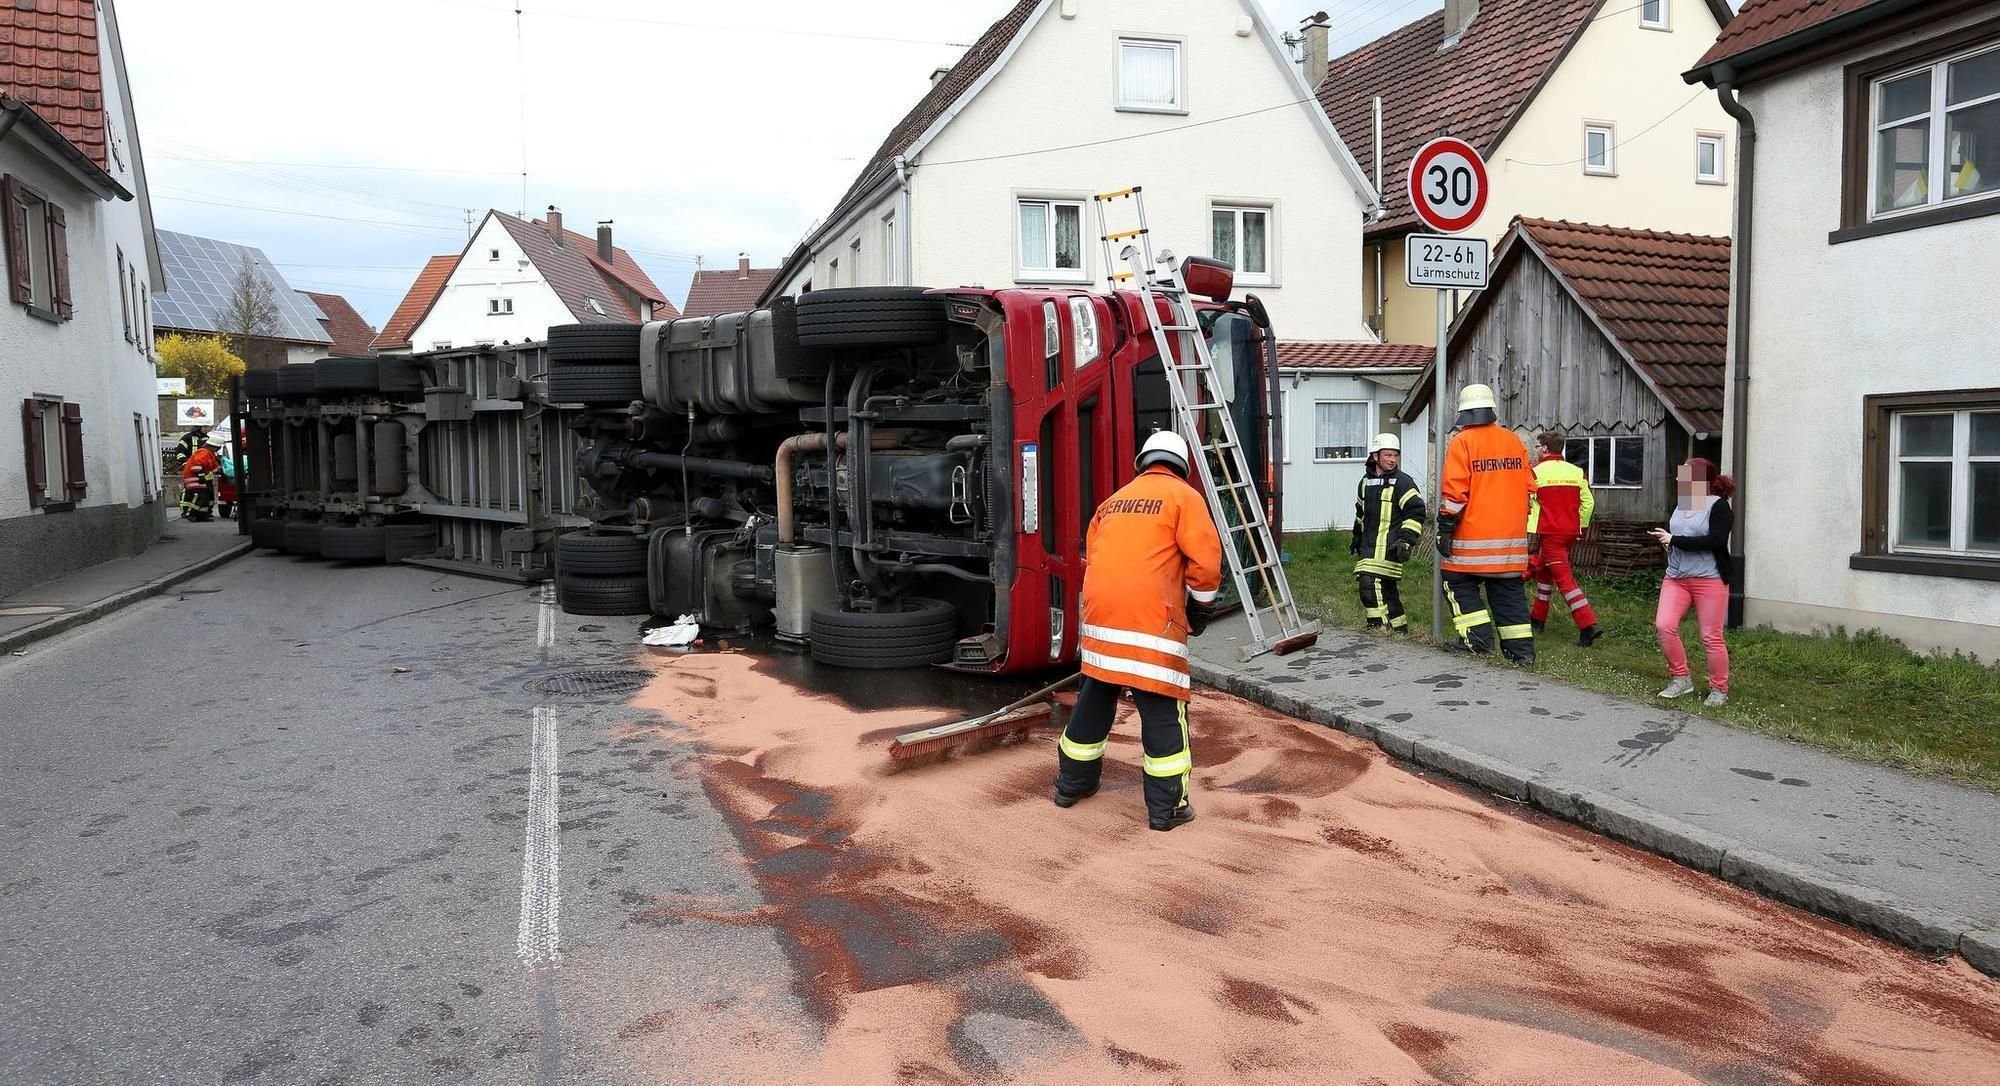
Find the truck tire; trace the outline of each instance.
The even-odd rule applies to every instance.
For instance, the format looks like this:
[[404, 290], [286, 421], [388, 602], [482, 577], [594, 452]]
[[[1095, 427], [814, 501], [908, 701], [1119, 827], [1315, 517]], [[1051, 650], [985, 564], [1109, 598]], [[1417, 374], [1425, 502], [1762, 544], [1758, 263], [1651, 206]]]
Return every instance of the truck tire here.
[[647, 579], [644, 575], [595, 577], [589, 576], [565, 575], [559, 573], [556, 580], [558, 605], [566, 614], [608, 616], [649, 615], [651, 610]]
[[552, 364], [549, 380], [549, 399], [556, 403], [607, 404], [626, 404], [644, 397], [639, 370], [634, 366], [591, 363], [583, 365]]
[[375, 392], [380, 381], [378, 362], [372, 358], [330, 357], [314, 361], [312, 368], [315, 390], [319, 392]]
[[284, 526], [284, 551], [289, 554], [307, 557], [318, 557], [321, 552], [321, 538], [322, 526], [319, 522], [307, 521], [287, 521]]
[[649, 544], [644, 537], [626, 534], [591, 534], [575, 532], [559, 536], [556, 541], [556, 567], [559, 574], [571, 574], [587, 577], [633, 575], [643, 575], [646, 571]]
[[433, 524], [391, 524], [385, 526], [385, 560], [392, 563], [415, 557], [428, 557], [434, 555], [437, 549], [437, 530]]
[[324, 525], [320, 533], [320, 553], [323, 558], [342, 561], [382, 562], [385, 555], [385, 532], [381, 526]]
[[551, 326], [548, 331], [548, 357], [551, 362], [584, 362], [635, 365], [639, 362], [642, 325], [630, 323], [592, 323]]
[[947, 321], [944, 299], [917, 288], [870, 287], [816, 290], [799, 297], [797, 304], [798, 343], [806, 348], [834, 348], [876, 346], [921, 346], [940, 342], [945, 336]]
[[316, 378], [313, 364], [302, 363], [294, 365], [288, 365], [276, 370], [277, 394], [280, 398], [290, 400], [300, 400], [310, 398], [316, 390]]
[[247, 398], [269, 398], [279, 395], [278, 371], [269, 369], [260, 369], [246, 371], [241, 382], [242, 393]]
[[377, 391], [387, 395], [409, 394], [420, 398], [427, 384], [426, 374], [419, 363], [394, 356], [377, 359], [378, 368]]
[[955, 606], [945, 601], [910, 596], [901, 601], [900, 610], [884, 612], [853, 612], [840, 610], [836, 604], [816, 607], [811, 617], [811, 655], [815, 661], [833, 666], [872, 670], [922, 667], [950, 660], [958, 637], [958, 618]]
[[251, 522], [251, 537], [254, 548], [283, 551], [285, 539], [285, 522], [281, 520], [260, 518]]

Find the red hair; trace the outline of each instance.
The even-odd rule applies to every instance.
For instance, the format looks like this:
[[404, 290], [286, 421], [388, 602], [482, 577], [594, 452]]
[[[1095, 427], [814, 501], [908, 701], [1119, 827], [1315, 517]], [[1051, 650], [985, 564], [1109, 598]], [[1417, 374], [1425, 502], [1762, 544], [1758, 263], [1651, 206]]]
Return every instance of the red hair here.
[[1736, 491], [1736, 482], [1731, 476], [1720, 473], [1717, 465], [1705, 458], [1695, 457], [1686, 461], [1694, 479], [1705, 484], [1711, 492], [1724, 499], [1732, 497]]

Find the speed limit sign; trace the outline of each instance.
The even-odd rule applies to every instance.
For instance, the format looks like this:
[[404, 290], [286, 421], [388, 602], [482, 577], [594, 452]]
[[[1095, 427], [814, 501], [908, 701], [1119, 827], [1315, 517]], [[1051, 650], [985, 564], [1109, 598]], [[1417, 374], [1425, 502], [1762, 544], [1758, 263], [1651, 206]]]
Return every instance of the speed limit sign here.
[[1490, 193], [1486, 167], [1478, 151], [1460, 138], [1442, 137], [1423, 145], [1412, 161], [1409, 174], [1409, 194], [1414, 213], [1427, 225], [1439, 233], [1450, 234], [1461, 232], [1471, 227], [1484, 211]]

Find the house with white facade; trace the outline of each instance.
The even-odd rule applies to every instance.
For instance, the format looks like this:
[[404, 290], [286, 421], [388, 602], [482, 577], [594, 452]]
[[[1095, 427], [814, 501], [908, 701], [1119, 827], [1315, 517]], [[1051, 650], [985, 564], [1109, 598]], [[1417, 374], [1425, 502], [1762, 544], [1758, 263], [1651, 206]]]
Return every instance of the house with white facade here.
[[7, 292], [0, 314], [0, 396], [18, 407], [21, 426], [0, 429], [0, 596], [106, 559], [138, 554], [160, 536], [163, 526], [149, 297], [163, 278], [114, 2], [60, 5], [54, 0], [16, 0], [0, 7], [0, 36], [9, 58], [0, 68], [0, 205]]
[[565, 228], [561, 211], [551, 206], [545, 219], [527, 220], [491, 209], [460, 255], [432, 257], [372, 345], [377, 353], [400, 353], [544, 340], [550, 326], [574, 323], [642, 322], [678, 316], [677, 310], [628, 252], [613, 245], [612, 222], [600, 222], [594, 239]]
[[[1136, 226], [1129, 201], [1113, 205], [1101, 230], [1092, 195], [1141, 185], [1154, 247], [1229, 261], [1239, 290], [1262, 299], [1283, 345], [1378, 344], [1351, 301], [1361, 293], [1360, 233], [1375, 209], [1375, 192], [1303, 80], [1282, 39], [1254, 0], [1018, 0], [953, 65], [937, 73], [913, 109], [899, 121], [841, 199], [775, 276], [767, 296], [802, 289], [878, 285], [1105, 288], [1110, 273], [1100, 235]], [[1347, 510], [1286, 524], [1303, 529], [1346, 523], [1365, 451], [1343, 432], [1328, 458], [1296, 457], [1286, 475], [1289, 508]], [[1286, 367], [1305, 430], [1317, 426], [1314, 401], [1357, 403], [1370, 426], [1401, 394], [1313, 365]], [[1344, 407], [1318, 413], [1345, 420], [1355, 409]]]
[[1750, 0], [1686, 79], [1710, 86], [1743, 123], [1724, 465], [1739, 478], [1736, 534], [1744, 619], [1785, 629], [1878, 629], [1916, 648], [1967, 652], [2000, 661], [2000, 313], [1991, 301], [2000, 278], [2000, 2]]

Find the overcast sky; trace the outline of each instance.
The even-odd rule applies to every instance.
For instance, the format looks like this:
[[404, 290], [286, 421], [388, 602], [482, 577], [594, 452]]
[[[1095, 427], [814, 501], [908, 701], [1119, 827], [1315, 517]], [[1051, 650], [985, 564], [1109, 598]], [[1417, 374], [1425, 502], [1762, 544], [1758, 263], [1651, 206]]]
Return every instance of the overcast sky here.
[[[157, 220], [160, 227], [260, 247], [295, 287], [343, 293], [379, 328], [428, 256], [462, 249], [468, 210], [562, 207], [570, 226], [587, 234], [602, 217], [677, 305], [699, 255], [708, 267], [732, 266], [742, 250], [759, 266], [774, 266], [847, 186], [896, 120], [922, 95], [932, 69], [950, 63], [1013, 0], [521, 0], [520, 40], [511, 0], [350, 0], [330, 5], [284, 0], [121, 0], [118, 4]], [[1441, 7], [1442, 0], [1264, 0], [1281, 30], [1322, 9], [1332, 18], [1336, 54]], [[521, 179], [523, 116], [529, 178], [524, 202]]]

